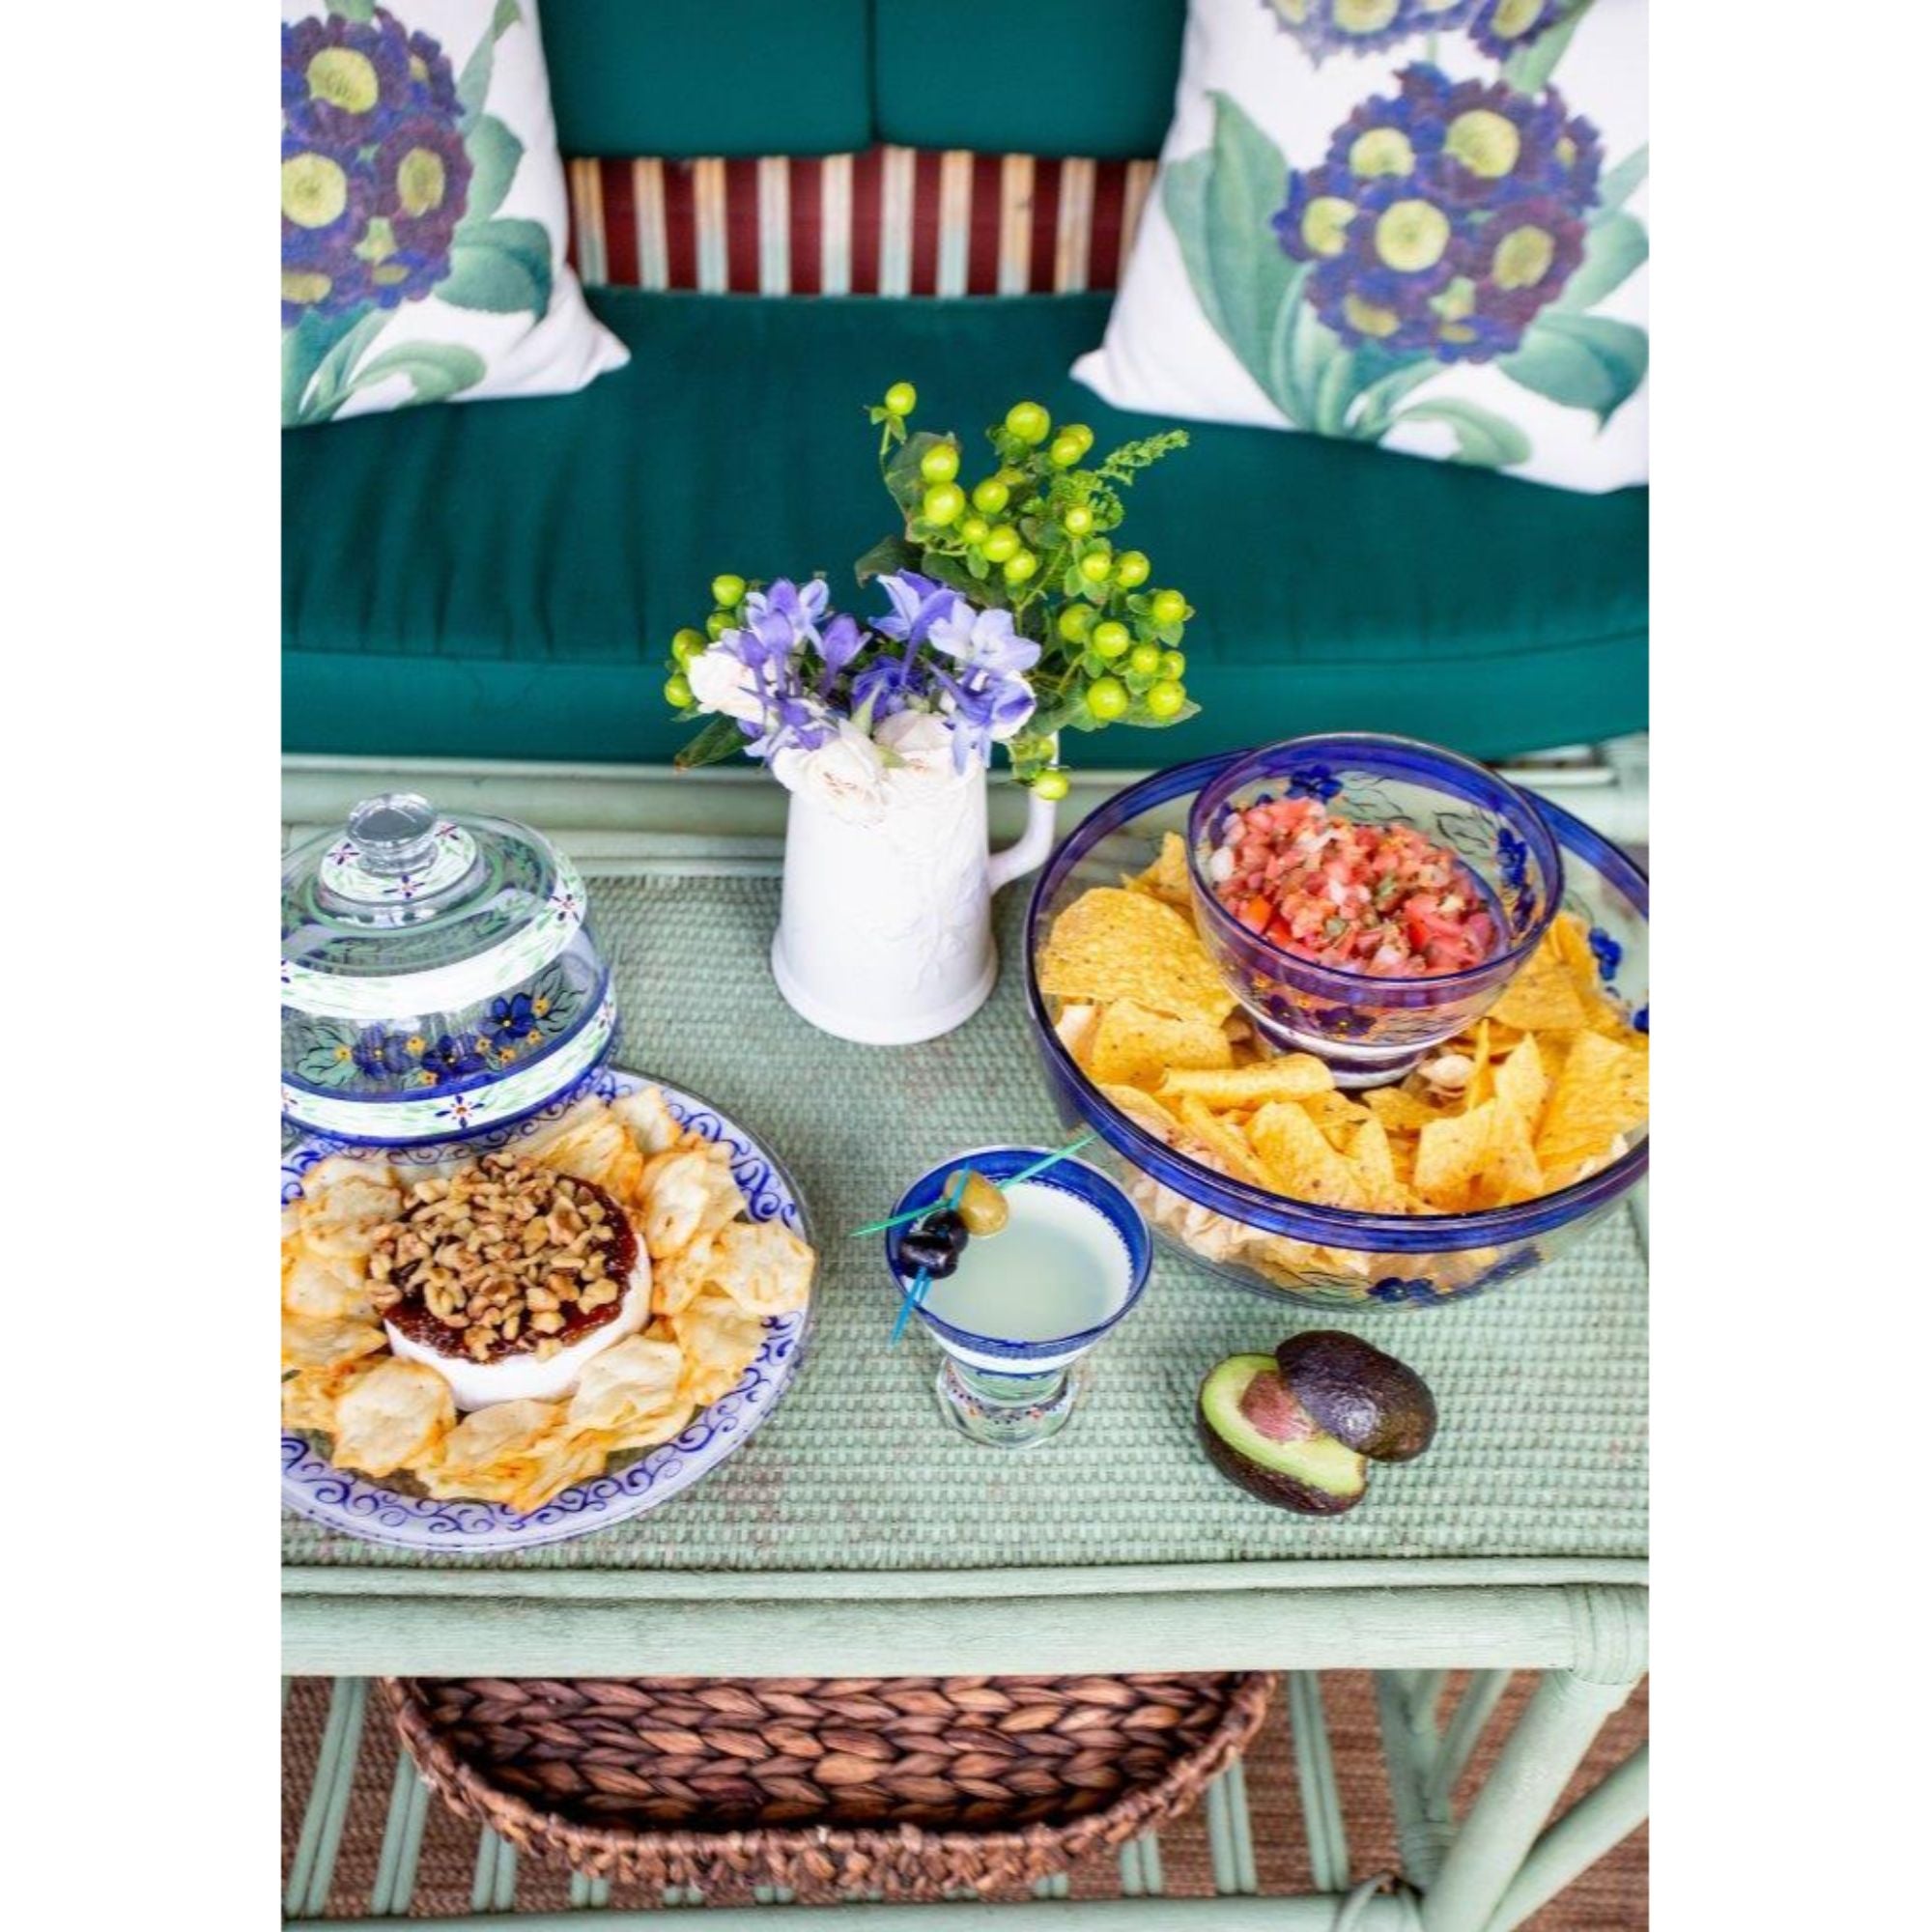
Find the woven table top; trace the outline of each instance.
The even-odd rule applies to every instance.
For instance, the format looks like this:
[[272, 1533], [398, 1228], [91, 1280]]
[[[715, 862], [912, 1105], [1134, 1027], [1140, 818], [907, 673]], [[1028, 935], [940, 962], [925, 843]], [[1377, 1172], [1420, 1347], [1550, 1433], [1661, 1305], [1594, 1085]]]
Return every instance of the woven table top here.
[[[510, 1556], [420, 1555], [363, 1543], [285, 1515], [284, 1560], [292, 1565], [767, 1572], [888, 1571], [1393, 1558], [1642, 1559], [1646, 1549], [1646, 1268], [1630, 1214], [1616, 1212], [1570, 1256], [1484, 1298], [1438, 1309], [1327, 1317], [1235, 1288], [1163, 1249], [1142, 1308], [1090, 1358], [1092, 1380], [1073, 1422], [1052, 1442], [1020, 1454], [980, 1449], [942, 1425], [930, 1388], [938, 1355], [916, 1326], [895, 1351], [885, 1347], [895, 1303], [876, 1239], [847, 1241], [842, 1232], [885, 1212], [912, 1174], [960, 1149], [998, 1141], [1055, 1145], [1063, 1137], [1037, 1063], [1018, 963], [1025, 887], [1003, 893], [998, 909], [1004, 973], [994, 998], [953, 1036], [902, 1050], [859, 1047], [819, 1035], [782, 1004], [766, 962], [780, 891], [775, 877], [651, 875], [591, 882], [598, 929], [615, 967], [625, 1032], [622, 1063], [705, 1095], [767, 1143], [801, 1185], [825, 1254], [810, 1356], [774, 1416], [731, 1460], [694, 1489], [631, 1522]], [[1193, 1392], [1212, 1362], [1313, 1325], [1350, 1327], [1408, 1361], [1433, 1386], [1442, 1420], [1435, 1445], [1417, 1463], [1376, 1470], [1366, 1502], [1338, 1520], [1304, 1519], [1254, 1501], [1214, 1473], [1193, 1441]]]

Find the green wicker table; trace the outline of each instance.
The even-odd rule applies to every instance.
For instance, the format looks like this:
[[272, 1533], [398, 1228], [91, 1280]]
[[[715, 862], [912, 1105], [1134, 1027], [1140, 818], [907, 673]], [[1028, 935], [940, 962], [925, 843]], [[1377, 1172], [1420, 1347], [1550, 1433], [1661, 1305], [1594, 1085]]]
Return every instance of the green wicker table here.
[[[1282, 1667], [1318, 1886], [1339, 1893], [1350, 1877], [1327, 1771], [1318, 1670], [1377, 1669], [1406, 1877], [1423, 1895], [1371, 1899], [1352, 1925], [1507, 1932], [1638, 1820], [1643, 1760], [1634, 1759], [1539, 1838], [1549, 1810], [1599, 1726], [1644, 1672], [1646, 1500], [1646, 1270], [1636, 1214], [1617, 1214], [1569, 1258], [1492, 1296], [1438, 1310], [1340, 1319], [1411, 1361], [1436, 1392], [1443, 1427], [1427, 1458], [1378, 1471], [1363, 1507], [1326, 1522], [1267, 1509], [1224, 1483], [1193, 1445], [1191, 1395], [1208, 1364], [1236, 1350], [1264, 1350], [1306, 1320], [1163, 1252], [1143, 1309], [1092, 1358], [1093, 1381], [1069, 1429], [1037, 1450], [1004, 1457], [948, 1434], [934, 1409], [929, 1344], [884, 1347], [895, 1302], [874, 1243], [840, 1236], [889, 1204], [908, 1175], [964, 1146], [1057, 1138], [1014, 968], [1024, 888], [1001, 898], [1002, 984], [982, 1011], [951, 1037], [909, 1049], [863, 1049], [820, 1036], [782, 1006], [765, 965], [779, 885], [766, 869], [684, 863], [591, 885], [625, 1019], [624, 1062], [706, 1095], [767, 1140], [804, 1189], [825, 1252], [814, 1333], [801, 1375], [769, 1424], [707, 1481], [643, 1518], [561, 1545], [496, 1557], [410, 1555], [284, 1519], [284, 1657], [289, 1672], [337, 1674], [341, 1740], [353, 1759], [365, 1674], [850, 1674]], [[1546, 1673], [1491, 1778], [1458, 1826], [1447, 1797], [1511, 1668]], [[310, 1798], [315, 1854], [289, 1908], [300, 1918], [328, 1832], [329, 1779], [319, 1771]], [[1269, 1902], [1272, 1925], [1330, 1925], [1338, 1900]], [[1237, 1888], [1228, 1899], [1189, 1903], [1204, 1925], [1256, 1923]], [[1435, 1722], [1444, 1671], [1477, 1672], [1445, 1727]], [[865, 1907], [866, 1922], [890, 1929], [900, 1909]], [[1132, 1916], [1133, 1902], [1051, 1910]]]

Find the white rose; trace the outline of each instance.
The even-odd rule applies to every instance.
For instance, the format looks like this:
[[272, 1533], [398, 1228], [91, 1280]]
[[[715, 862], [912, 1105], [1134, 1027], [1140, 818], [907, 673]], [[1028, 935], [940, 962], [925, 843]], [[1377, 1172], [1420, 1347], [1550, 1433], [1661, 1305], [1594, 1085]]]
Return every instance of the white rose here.
[[696, 703], [704, 710], [746, 722], [760, 723], [765, 713], [752, 669], [734, 655], [714, 645], [692, 660], [686, 670]]
[[774, 774], [788, 789], [825, 806], [838, 817], [854, 823], [877, 823], [884, 815], [888, 801], [885, 764], [873, 741], [849, 721], [840, 721], [838, 733], [810, 752], [787, 747], [771, 761]]
[[896, 781], [928, 783], [952, 781], [956, 775], [952, 757], [952, 731], [943, 718], [931, 712], [908, 710], [895, 714], [878, 726], [875, 741], [902, 762], [893, 775]]

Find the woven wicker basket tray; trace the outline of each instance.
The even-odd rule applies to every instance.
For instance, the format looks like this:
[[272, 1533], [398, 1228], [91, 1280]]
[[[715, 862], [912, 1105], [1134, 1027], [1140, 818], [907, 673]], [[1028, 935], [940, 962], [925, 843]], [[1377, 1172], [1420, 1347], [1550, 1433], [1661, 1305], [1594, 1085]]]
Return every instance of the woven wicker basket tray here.
[[432, 1786], [455, 1810], [495, 1830], [522, 1853], [603, 1879], [663, 1887], [783, 1886], [810, 1899], [867, 1889], [900, 1900], [1023, 1887], [1158, 1826], [1190, 1804], [1256, 1732], [1273, 1684], [1271, 1675], [1151, 1673], [1122, 1676], [813, 1679], [385, 1680], [403, 1742]]

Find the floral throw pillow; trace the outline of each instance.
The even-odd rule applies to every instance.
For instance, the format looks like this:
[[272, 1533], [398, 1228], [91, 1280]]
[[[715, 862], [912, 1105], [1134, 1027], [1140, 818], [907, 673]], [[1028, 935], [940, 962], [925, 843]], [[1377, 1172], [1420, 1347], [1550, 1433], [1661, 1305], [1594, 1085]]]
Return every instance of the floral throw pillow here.
[[416, 403], [573, 391], [629, 359], [627, 350], [592, 318], [564, 258], [567, 204], [533, 0], [284, 0], [282, 25], [282, 282], [284, 425], [308, 424]]
[[1153, 193], [1102, 347], [1078, 362], [1074, 374], [1121, 408], [1307, 431], [1486, 467], [1571, 489], [1605, 492], [1647, 475], [1646, 0], [1192, 0], [1177, 107]]

